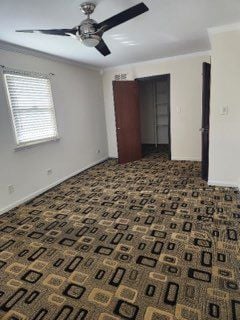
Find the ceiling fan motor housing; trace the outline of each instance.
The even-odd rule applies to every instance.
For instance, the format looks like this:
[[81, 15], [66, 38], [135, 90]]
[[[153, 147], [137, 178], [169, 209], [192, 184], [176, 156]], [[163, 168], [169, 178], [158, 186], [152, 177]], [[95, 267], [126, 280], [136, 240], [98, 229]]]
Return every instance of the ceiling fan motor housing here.
[[85, 45], [89, 47], [94, 47], [98, 45], [101, 40], [101, 36], [96, 33], [96, 27], [97, 23], [95, 20], [88, 18], [87, 19], [83, 21], [79, 27], [78, 34], [77, 34], [80, 39], [83, 43]]
[[101, 40], [101, 36], [96, 33], [96, 27], [97, 23], [94, 19], [90, 19], [90, 15], [94, 12], [96, 6], [94, 3], [88, 2], [83, 2], [80, 7], [83, 13], [88, 16], [88, 18], [82, 22], [80, 26], [79, 25], [78, 36], [79, 38], [85, 46], [92, 47], [94, 47], [98, 45]]
[[79, 30], [80, 34], [95, 34], [96, 32], [96, 28], [97, 22], [95, 20], [88, 18], [83, 21], [79, 27]]

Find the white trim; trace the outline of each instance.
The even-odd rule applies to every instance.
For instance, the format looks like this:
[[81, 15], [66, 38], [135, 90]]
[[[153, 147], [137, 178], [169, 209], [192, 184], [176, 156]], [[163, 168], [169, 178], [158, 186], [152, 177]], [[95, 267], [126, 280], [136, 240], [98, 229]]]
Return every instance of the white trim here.
[[66, 58], [47, 53], [33, 49], [14, 44], [4, 41], [0, 40], [0, 50], [13, 52], [36, 57], [62, 63], [68, 64], [86, 69], [100, 72], [101, 68], [96, 66], [87, 64]]
[[193, 161], [197, 162], [195, 161], [199, 162], [202, 160], [197, 157], [188, 157], [182, 156], [184, 157], [172, 157], [171, 160], [174, 161]]
[[239, 23], [224, 25], [216, 27], [208, 28], [208, 32], [211, 36], [212, 35], [220, 33], [228, 32], [236, 30], [239, 30], [240, 28], [240, 21]]
[[49, 138], [37, 140], [26, 143], [16, 145], [14, 149], [14, 151], [18, 151], [29, 148], [43, 144], [50, 142], [56, 142], [60, 140], [60, 137], [58, 136], [50, 138]]
[[10, 100], [9, 93], [6, 80], [6, 74], [5, 76], [4, 71], [2, 67], [1, 70], [1, 74], [4, 90], [4, 96], [6, 100], [6, 102], [8, 109], [8, 113], [9, 119], [11, 126], [12, 132], [14, 139], [14, 146], [16, 147], [17, 142], [16, 129], [15, 127], [13, 115]]
[[208, 184], [211, 186], [229, 187], [235, 188], [239, 188], [238, 184], [235, 182], [222, 181], [212, 180], [208, 180]]
[[22, 199], [18, 200], [12, 204], [4, 208], [1, 208], [0, 211], [0, 215], [22, 204], [40, 195], [45, 192], [61, 183], [78, 174], [88, 169], [109, 159], [108, 157], [105, 157], [89, 165], [88, 165], [81, 169], [63, 178], [58, 180], [50, 185], [35, 192]]
[[[201, 159], [200, 159], [196, 157], [172, 157], [171, 160], [174, 161], [190, 161], [201, 162]], [[117, 161], [118, 157], [119, 156], [113, 155], [109, 155], [110, 160], [111, 159], [116, 159]]]
[[119, 65], [110, 67], [102, 68], [101, 72], [103, 73], [109, 71], [115, 70], [121, 68], [128, 68], [140, 65], [140, 64], [147, 63], [151, 64], [164, 62], [169, 61], [174, 61], [178, 60], [183, 59], [194, 57], [203, 56], [209, 56], [211, 53], [210, 49], [209, 51], [202, 51], [191, 53], [180, 55], [160, 58], [151, 60], [147, 60], [141, 61], [134, 63]]

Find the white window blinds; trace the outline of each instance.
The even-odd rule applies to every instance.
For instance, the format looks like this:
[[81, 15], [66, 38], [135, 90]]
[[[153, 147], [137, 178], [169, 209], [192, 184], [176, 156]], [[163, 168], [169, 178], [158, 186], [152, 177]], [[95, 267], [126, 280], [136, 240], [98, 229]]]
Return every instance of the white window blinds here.
[[43, 141], [56, 139], [58, 135], [55, 113], [53, 102], [50, 80], [45, 77], [22, 74], [4, 71], [4, 74], [7, 90], [9, 102], [11, 109], [17, 144], [18, 146], [27, 145]]

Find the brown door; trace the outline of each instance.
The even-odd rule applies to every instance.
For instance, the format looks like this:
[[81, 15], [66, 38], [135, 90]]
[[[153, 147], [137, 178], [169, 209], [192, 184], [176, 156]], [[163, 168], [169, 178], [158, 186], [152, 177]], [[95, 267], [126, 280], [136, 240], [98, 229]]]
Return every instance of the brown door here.
[[118, 151], [118, 155], [119, 163], [122, 164], [133, 161], [141, 159], [142, 156], [141, 151], [140, 119], [139, 96], [139, 92], [138, 83], [135, 81], [113, 81], [114, 102], [115, 106], [116, 126], [117, 135]]
[[203, 179], [207, 181], [208, 180], [209, 158], [209, 126], [210, 120], [209, 122], [210, 114], [210, 95], [211, 73], [211, 65], [208, 63], [203, 63], [203, 82], [202, 103], [202, 126], [201, 130], [202, 136], [202, 179]]

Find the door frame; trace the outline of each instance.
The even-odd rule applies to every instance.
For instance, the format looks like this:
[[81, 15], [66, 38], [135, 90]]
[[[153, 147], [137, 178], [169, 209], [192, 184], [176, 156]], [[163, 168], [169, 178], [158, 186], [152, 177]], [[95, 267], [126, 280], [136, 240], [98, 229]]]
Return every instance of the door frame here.
[[210, 120], [210, 110], [211, 88], [211, 63], [204, 62], [202, 65], [202, 122], [200, 132], [201, 130], [201, 143], [202, 155], [201, 172], [201, 176], [203, 180], [208, 181], [209, 173], [209, 142]]
[[[168, 85], [169, 90], [168, 95], [169, 93], [169, 107], [168, 128], [169, 147], [169, 151], [168, 156], [170, 161], [172, 158], [172, 145], [171, 140], [172, 142], [171, 135], [171, 74], [169, 73], [167, 74], [166, 74], [151, 76], [145, 77], [135, 78], [135, 81], [140, 82], [155, 80], [161, 80], [165, 79], [169, 81], [169, 87]], [[140, 109], [140, 104], [139, 107]]]

